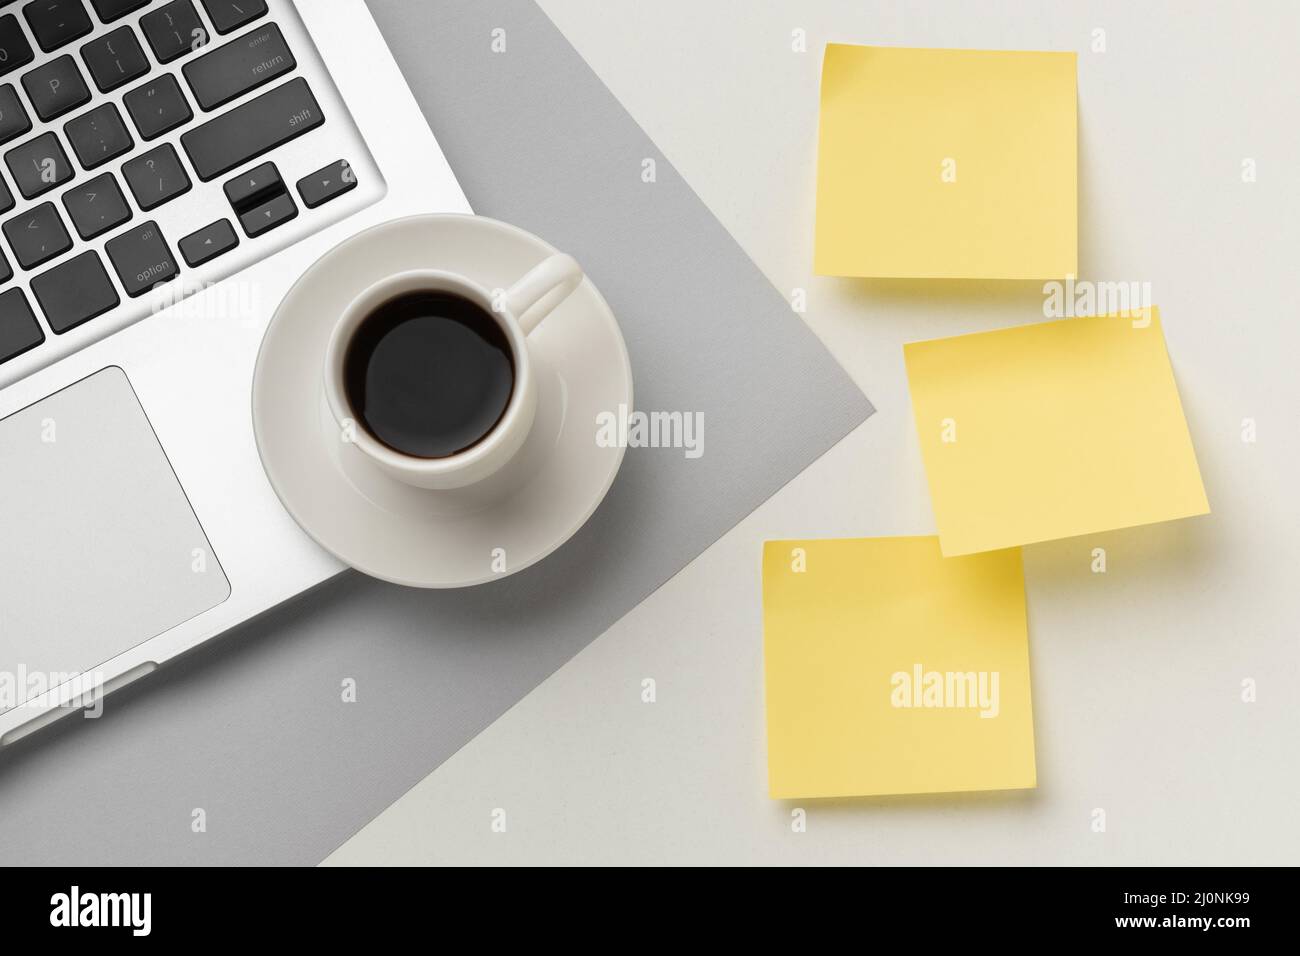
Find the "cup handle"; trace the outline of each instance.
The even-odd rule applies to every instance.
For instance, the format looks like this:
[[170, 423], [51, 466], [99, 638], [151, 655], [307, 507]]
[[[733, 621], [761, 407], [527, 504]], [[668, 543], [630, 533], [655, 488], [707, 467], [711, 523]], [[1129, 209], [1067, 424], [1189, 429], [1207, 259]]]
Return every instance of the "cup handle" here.
[[515, 282], [505, 293], [504, 301], [509, 312], [515, 316], [524, 334], [528, 335], [562, 302], [581, 284], [584, 274], [578, 263], [569, 254], [557, 253], [544, 260]]

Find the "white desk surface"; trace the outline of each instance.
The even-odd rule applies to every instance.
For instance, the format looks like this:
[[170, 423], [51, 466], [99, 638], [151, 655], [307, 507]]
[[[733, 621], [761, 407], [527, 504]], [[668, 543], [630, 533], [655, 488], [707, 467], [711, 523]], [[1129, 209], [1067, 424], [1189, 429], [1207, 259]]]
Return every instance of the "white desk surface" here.
[[[850, 0], [541, 0], [545, 10], [780, 290], [808, 289], [807, 320], [880, 411], [331, 856], [327, 863], [860, 863], [1283, 864], [1300, 858], [1297, 816], [1300, 660], [1298, 415], [1296, 255], [1300, 250], [1299, 6], [1280, 3], [863, 3]], [[788, 803], [767, 798], [758, 558], [764, 538], [932, 533], [933, 521], [913, 428], [900, 346], [906, 341], [1041, 321], [1042, 291], [1033, 284], [871, 282], [811, 277], [815, 144], [821, 47], [826, 42], [1079, 51], [1081, 277], [1152, 282], [1214, 515], [1025, 549], [1039, 785], [1037, 791]], [[1091, 548], [1107, 548], [1109, 572], [1090, 572]], [[791, 809], [807, 809], [807, 832], [791, 832]], [[808, 53], [791, 52], [791, 31], [806, 30]], [[644, 677], [657, 681], [657, 702], [640, 702]], [[1258, 181], [1241, 182], [1242, 159], [1256, 160]], [[1258, 441], [1241, 441], [1242, 419], [1256, 419]], [[1106, 832], [1092, 832], [1093, 809], [1106, 810]], [[1090, 52], [1096, 28], [1106, 31], [1106, 52]], [[1257, 701], [1242, 702], [1245, 678], [1257, 682]], [[492, 828], [496, 809], [505, 810], [505, 833]]]

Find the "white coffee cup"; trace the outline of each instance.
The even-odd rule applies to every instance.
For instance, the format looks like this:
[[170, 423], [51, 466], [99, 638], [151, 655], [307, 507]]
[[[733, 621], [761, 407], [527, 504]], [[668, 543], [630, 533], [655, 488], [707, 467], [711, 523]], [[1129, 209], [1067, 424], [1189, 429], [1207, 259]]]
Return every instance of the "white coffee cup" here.
[[[551, 312], [580, 285], [584, 277], [580, 266], [571, 256], [554, 253], [496, 297], [480, 283], [462, 274], [434, 269], [411, 270], [383, 278], [364, 290], [343, 309], [328, 340], [324, 365], [324, 391], [330, 409], [339, 426], [342, 439], [351, 442], [387, 474], [410, 485], [428, 489], [456, 489], [479, 483], [500, 470], [514, 457], [531, 431], [537, 407], [537, 388], [527, 338]], [[472, 446], [446, 458], [421, 458], [396, 451], [370, 434], [351, 406], [345, 390], [344, 364], [349, 344], [362, 323], [383, 304], [405, 294], [419, 291], [443, 292], [458, 295], [479, 306], [498, 323], [510, 346], [514, 371], [513, 388], [505, 410], [493, 428]]]

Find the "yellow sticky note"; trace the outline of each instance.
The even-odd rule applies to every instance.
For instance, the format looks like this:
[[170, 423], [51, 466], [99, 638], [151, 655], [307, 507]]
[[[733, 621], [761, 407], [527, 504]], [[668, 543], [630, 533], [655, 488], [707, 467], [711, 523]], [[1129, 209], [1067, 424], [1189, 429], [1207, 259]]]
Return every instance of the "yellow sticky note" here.
[[953, 556], [1204, 514], [1210, 511], [1165, 344], [1159, 310], [1153, 307], [1139, 315], [1072, 318], [1001, 330], [906, 344], [904, 353], [914, 414], [943, 553]]
[[953, 559], [943, 559], [934, 536], [918, 537], [767, 541], [763, 559], [764, 648], [770, 796], [776, 799], [1029, 788], [1036, 786], [1023, 573], [1019, 549]]
[[823, 63], [818, 154], [815, 271], [823, 275], [872, 277], [1050, 279], [1077, 273], [1077, 120], [1075, 53], [894, 48], [827, 44]]

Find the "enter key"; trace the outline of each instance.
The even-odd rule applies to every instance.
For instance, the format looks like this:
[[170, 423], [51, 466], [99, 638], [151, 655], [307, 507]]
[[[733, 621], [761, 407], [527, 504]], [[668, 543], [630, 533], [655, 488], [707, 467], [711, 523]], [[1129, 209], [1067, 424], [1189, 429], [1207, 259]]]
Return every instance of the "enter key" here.
[[273, 23], [267, 23], [194, 60], [185, 66], [183, 72], [201, 109], [209, 111], [294, 69], [296, 62], [278, 26]]

